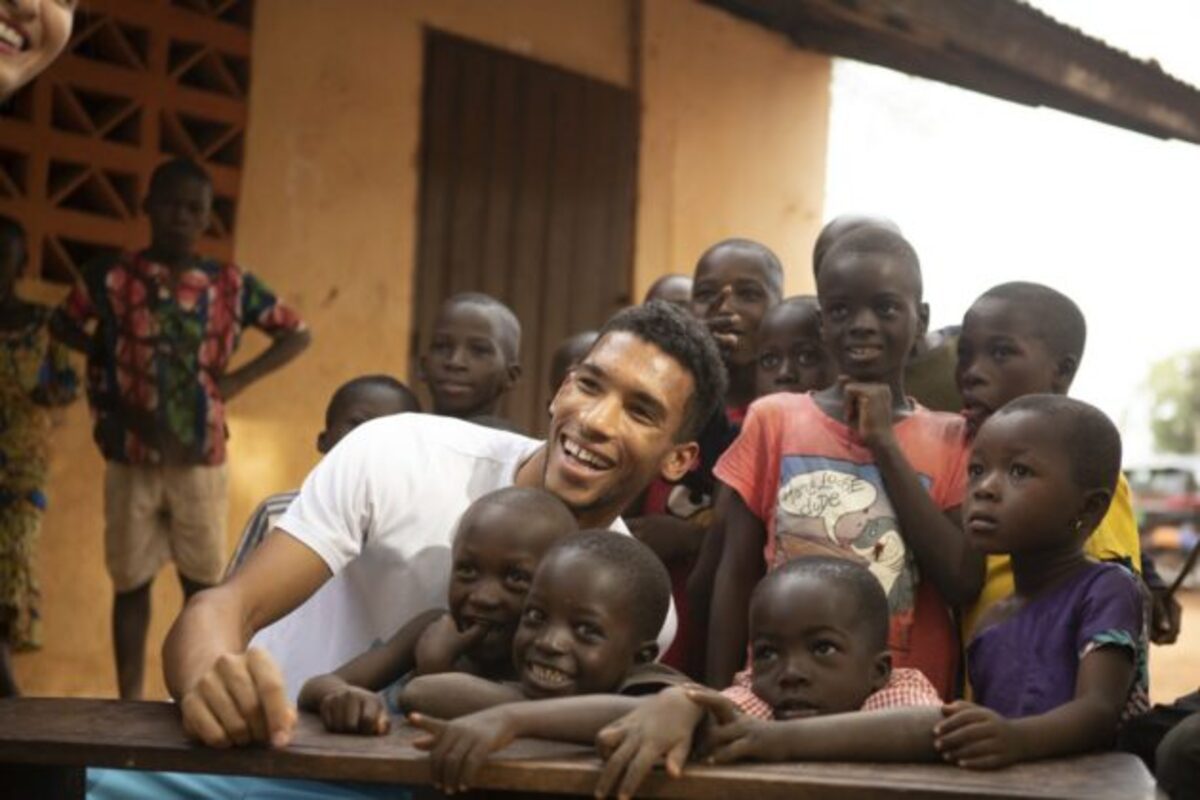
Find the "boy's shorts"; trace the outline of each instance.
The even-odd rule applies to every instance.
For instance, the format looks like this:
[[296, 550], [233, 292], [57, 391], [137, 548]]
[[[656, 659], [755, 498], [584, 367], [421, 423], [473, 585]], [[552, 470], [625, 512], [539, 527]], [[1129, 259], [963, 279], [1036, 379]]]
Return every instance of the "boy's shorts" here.
[[105, 545], [106, 565], [117, 593], [131, 591], [150, 581], [165, 562], [173, 559], [180, 574], [193, 582], [212, 585], [220, 581], [223, 568], [226, 522], [228, 505], [226, 465], [210, 466], [173, 465], [169, 466], [135, 465], [107, 462], [105, 477]]

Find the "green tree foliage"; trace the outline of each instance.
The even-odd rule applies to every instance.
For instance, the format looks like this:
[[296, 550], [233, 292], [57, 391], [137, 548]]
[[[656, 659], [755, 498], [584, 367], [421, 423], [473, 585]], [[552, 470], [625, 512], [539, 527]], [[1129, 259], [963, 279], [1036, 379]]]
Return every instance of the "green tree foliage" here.
[[1151, 399], [1150, 425], [1156, 448], [1162, 452], [1186, 454], [1200, 452], [1200, 350], [1178, 354], [1153, 364], [1150, 370], [1148, 381]]

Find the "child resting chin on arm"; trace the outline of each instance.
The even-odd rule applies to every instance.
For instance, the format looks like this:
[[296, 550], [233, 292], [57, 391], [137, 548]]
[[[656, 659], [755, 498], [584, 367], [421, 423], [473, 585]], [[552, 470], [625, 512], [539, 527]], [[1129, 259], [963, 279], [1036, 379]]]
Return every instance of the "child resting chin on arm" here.
[[299, 693], [300, 708], [320, 714], [328, 731], [382, 735], [391, 727], [386, 703], [378, 692], [413, 671], [418, 675], [456, 671], [498, 679], [512, 678], [511, 648], [513, 636], [532, 577], [542, 557], [556, 540], [577, 528], [576, 520], [561, 500], [545, 490], [509, 487], [484, 495], [464, 512], [454, 539], [447, 611], [431, 610], [415, 617], [382, 646], [365, 652], [332, 673], [309, 679]]

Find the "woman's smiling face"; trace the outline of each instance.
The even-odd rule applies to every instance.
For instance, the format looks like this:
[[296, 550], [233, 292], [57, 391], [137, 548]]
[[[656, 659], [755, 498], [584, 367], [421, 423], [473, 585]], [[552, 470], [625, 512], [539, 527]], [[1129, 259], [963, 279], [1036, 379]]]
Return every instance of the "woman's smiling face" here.
[[76, 0], [4, 0], [0, 5], [0, 97], [7, 98], [40, 73], [59, 55], [70, 37]]

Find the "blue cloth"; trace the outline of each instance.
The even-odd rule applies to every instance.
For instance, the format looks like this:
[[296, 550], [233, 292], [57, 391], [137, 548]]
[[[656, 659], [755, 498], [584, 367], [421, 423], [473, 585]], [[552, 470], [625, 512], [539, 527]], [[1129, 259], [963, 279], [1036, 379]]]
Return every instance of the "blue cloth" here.
[[87, 799], [92, 800], [411, 800], [413, 793], [407, 787], [381, 784], [351, 783], [330, 783], [315, 781], [186, 773], [133, 771], [91, 768], [87, 770]]

